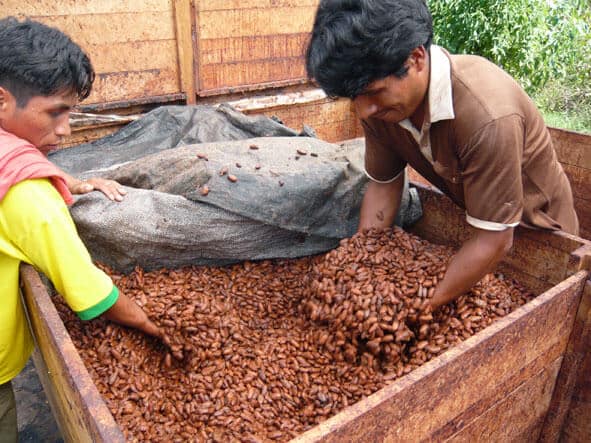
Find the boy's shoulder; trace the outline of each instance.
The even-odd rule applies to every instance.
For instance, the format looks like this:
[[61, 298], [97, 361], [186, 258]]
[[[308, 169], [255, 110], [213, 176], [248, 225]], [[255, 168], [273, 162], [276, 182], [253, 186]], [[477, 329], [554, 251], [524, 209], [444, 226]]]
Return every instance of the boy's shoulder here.
[[62, 197], [53, 185], [49, 178], [35, 178], [24, 180], [11, 186], [4, 197], [0, 201], [0, 209], [5, 213], [13, 213], [28, 214], [35, 213], [41, 216], [51, 217], [55, 211], [61, 212], [65, 209], [67, 213], [67, 208]]

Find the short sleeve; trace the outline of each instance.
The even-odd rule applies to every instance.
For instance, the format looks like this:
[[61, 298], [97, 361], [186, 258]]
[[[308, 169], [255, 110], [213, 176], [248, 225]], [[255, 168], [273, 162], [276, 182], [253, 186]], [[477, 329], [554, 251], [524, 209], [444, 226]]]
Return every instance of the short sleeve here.
[[518, 225], [521, 219], [523, 211], [523, 188], [521, 172], [522, 155], [525, 137], [523, 121], [519, 115], [511, 115], [492, 121], [475, 133], [470, 141], [459, 153], [462, 170], [465, 203], [468, 223], [478, 228], [489, 230], [498, 231]]
[[83, 320], [94, 318], [107, 310], [116, 302], [119, 294], [110, 277], [94, 265], [86, 248], [77, 233], [75, 225], [62, 198], [47, 179], [37, 179], [22, 182], [12, 187], [5, 197], [6, 216], [10, 217], [10, 237], [15, 247], [21, 251], [23, 259], [37, 268], [49, 278], [71, 308]]
[[391, 145], [396, 141], [393, 141], [384, 128], [377, 127], [377, 123], [372, 123], [362, 120], [362, 126], [364, 130], [365, 138], [365, 171], [369, 178], [377, 182], [387, 183], [392, 181], [398, 177], [404, 170], [406, 166], [406, 161], [399, 157]]

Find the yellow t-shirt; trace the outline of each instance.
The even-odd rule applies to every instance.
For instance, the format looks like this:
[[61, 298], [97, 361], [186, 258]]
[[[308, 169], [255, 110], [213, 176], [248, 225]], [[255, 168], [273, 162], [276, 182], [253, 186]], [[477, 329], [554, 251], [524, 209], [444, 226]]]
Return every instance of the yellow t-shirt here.
[[21, 262], [29, 263], [47, 276], [72, 309], [83, 320], [95, 318], [110, 308], [116, 301], [119, 294], [109, 277], [92, 263], [90, 255], [78, 235], [74, 223], [62, 198], [48, 179], [33, 179], [21, 182], [11, 187], [0, 203], [0, 384], [8, 382], [22, 370], [33, 348], [33, 340], [29, 330], [19, 291], [19, 266]]

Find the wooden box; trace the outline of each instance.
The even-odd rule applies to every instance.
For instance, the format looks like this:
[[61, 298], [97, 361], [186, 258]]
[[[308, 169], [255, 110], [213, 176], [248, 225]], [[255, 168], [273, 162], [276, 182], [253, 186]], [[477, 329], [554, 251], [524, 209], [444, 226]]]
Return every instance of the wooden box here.
[[[298, 437], [295, 442], [330, 441], [343, 442], [447, 440], [462, 441], [557, 441], [571, 419], [569, 412], [573, 394], [586, 380], [582, 370], [586, 363], [583, 359], [591, 344], [591, 325], [589, 317], [591, 302], [591, 284], [588, 280], [590, 264], [591, 242], [568, 234], [518, 230], [513, 250], [501, 267], [506, 275], [519, 279], [540, 295], [534, 300], [462, 343]], [[23, 266], [22, 275], [24, 297], [38, 346], [33, 357], [55, 416], [66, 441], [120, 442], [123, 436], [93, 383], [69, 337], [38, 274], [29, 266]], [[419, 186], [425, 214], [412, 231], [433, 242], [456, 245], [470, 234], [471, 228], [464, 222], [462, 214], [450, 201], [436, 190]], [[574, 420], [584, 412], [586, 404], [579, 401], [580, 409]], [[584, 435], [578, 427], [572, 435]]]

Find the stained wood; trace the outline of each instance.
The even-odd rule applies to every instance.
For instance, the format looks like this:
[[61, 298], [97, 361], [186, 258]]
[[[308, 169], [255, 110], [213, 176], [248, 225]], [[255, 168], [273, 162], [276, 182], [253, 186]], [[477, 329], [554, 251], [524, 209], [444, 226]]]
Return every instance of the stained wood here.
[[550, 132], [558, 158], [561, 163], [580, 167], [588, 170], [591, 169], [591, 135], [584, 134], [559, 128], [549, 128]]
[[31, 17], [48, 25], [56, 27], [71, 36], [74, 41], [84, 47], [89, 44], [102, 45], [108, 52], [104, 55], [109, 56], [108, 45], [113, 43], [147, 41], [170, 40], [175, 40], [174, 24], [172, 10], [169, 8], [165, 11], [103, 14], [75, 15], [71, 14], [42, 17]]
[[528, 442], [537, 441], [542, 432], [542, 425], [553, 394], [552, 388], [562, 362], [562, 357], [560, 357], [536, 374], [532, 374], [527, 380], [504, 398], [484, 412], [458, 432], [444, 441], [457, 442], [495, 441]]
[[283, 7], [265, 7], [251, 8], [239, 7], [213, 11], [200, 8], [199, 13], [199, 32], [201, 40], [232, 37], [247, 37], [261, 35], [308, 33], [312, 29], [316, 6], [287, 6]]
[[163, 94], [174, 94], [178, 89], [178, 73], [175, 66], [164, 69], [153, 69], [136, 72], [118, 72], [98, 75], [95, 81], [93, 91], [89, 97], [84, 103], [86, 104], [119, 101], [145, 97], [147, 92]]
[[110, 0], [39, 0], [23, 2], [19, 0], [2, 0], [2, 11], [8, 15], [37, 16], [77, 15], [86, 14], [100, 14], [130, 12], [155, 12], [164, 11], [169, 9], [169, 0], [134, 0], [130, 1]]
[[549, 412], [543, 434], [543, 441], [554, 441], [558, 440], [576, 442], [591, 441], [591, 281], [587, 281], [586, 285], [566, 354], [565, 359], [556, 389], [555, 399]]
[[121, 443], [125, 440], [119, 428], [91, 379], [54, 306], [37, 272], [30, 265], [22, 265], [21, 270], [24, 300], [29, 316], [31, 328], [36, 340], [36, 349], [34, 360], [38, 374], [63, 437], [68, 442], [98, 442]]
[[301, 83], [307, 79], [304, 63], [304, 56], [307, 38], [312, 28], [317, 2], [292, 2], [287, 3], [279, 2], [271, 6], [253, 3], [237, 4], [233, 7], [218, 2], [217, 5], [200, 5], [197, 20], [198, 25], [199, 53], [195, 55], [199, 62], [200, 69], [199, 80], [199, 91], [200, 95], [224, 94], [229, 87], [239, 90], [252, 90], [252, 85], [264, 85], [269, 88]]
[[242, 9], [283, 7], [298, 6], [310, 6], [317, 7], [319, 0], [209, 0], [205, 2], [201, 2], [199, 6], [202, 11], [231, 10], [242, 8]]
[[186, 93], [187, 99], [187, 104], [195, 104], [196, 100], [195, 83], [196, 75], [193, 58], [194, 50], [192, 40], [193, 31], [192, 28], [192, 18], [193, 14], [191, 0], [174, 0], [174, 12], [176, 31], [177, 50], [181, 90]]

